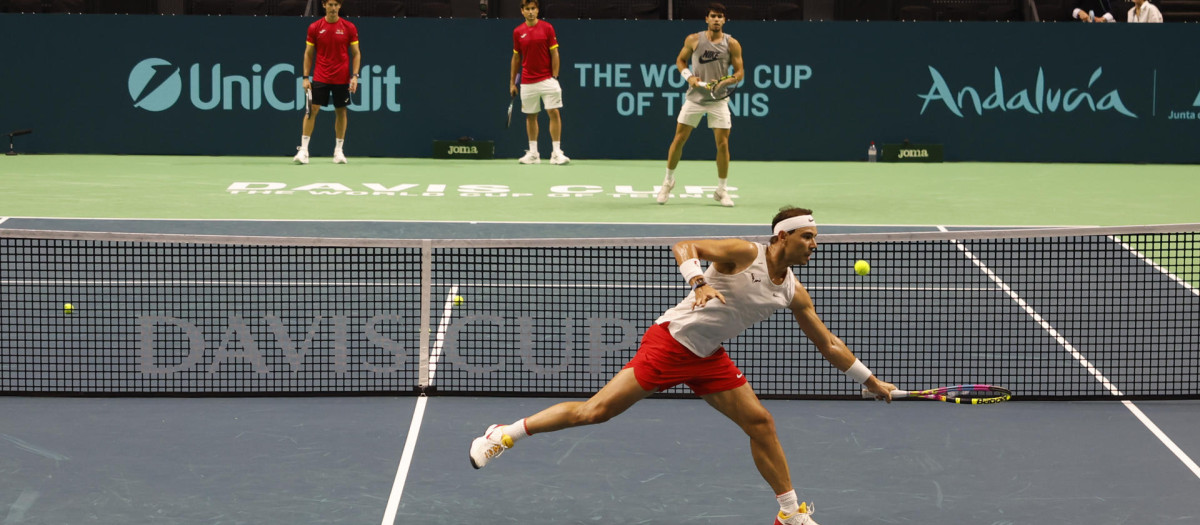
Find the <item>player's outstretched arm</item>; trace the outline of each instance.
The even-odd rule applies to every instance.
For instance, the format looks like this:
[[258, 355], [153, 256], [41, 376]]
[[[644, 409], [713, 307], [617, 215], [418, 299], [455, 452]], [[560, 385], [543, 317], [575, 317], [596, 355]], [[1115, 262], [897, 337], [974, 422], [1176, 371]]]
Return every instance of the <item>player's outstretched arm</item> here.
[[861, 364], [845, 342], [831, 332], [817, 314], [811, 296], [803, 285], [797, 280], [795, 284], [795, 292], [790, 308], [796, 321], [802, 330], [818, 349], [825, 359], [841, 371], [853, 377], [879, 398], [891, 402], [891, 391], [896, 389], [895, 386], [879, 379]]

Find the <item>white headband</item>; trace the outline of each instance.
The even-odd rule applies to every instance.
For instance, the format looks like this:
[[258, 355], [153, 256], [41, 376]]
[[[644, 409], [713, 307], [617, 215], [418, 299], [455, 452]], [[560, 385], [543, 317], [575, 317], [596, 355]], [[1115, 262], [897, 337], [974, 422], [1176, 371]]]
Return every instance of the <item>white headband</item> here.
[[801, 215], [788, 218], [775, 225], [773, 235], [777, 235], [782, 231], [790, 231], [801, 228], [808, 227], [817, 227], [814, 218], [810, 215]]

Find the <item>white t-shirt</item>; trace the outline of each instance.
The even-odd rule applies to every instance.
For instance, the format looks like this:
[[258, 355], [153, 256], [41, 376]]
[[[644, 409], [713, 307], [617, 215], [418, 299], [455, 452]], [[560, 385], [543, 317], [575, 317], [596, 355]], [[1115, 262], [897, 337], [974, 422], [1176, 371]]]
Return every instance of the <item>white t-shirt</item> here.
[[1154, 5], [1148, 2], [1144, 2], [1139, 10], [1136, 6], [1128, 11], [1127, 21], [1131, 23], [1162, 23], [1163, 19], [1160, 10]]
[[766, 244], [754, 243], [758, 250], [757, 258], [747, 269], [735, 274], [722, 274], [715, 269], [715, 265], [710, 264], [704, 274], [705, 281], [725, 296], [726, 304], [716, 299], [708, 301], [704, 307], [692, 309], [695, 299], [694, 291], [676, 306], [668, 310], [656, 320], [656, 324], [670, 322], [669, 331], [674, 338], [699, 357], [706, 357], [714, 353], [725, 341], [737, 336], [753, 325], [770, 317], [776, 310], [788, 307], [794, 296], [796, 278], [789, 267], [782, 284], [777, 285], [772, 282], [767, 272]]

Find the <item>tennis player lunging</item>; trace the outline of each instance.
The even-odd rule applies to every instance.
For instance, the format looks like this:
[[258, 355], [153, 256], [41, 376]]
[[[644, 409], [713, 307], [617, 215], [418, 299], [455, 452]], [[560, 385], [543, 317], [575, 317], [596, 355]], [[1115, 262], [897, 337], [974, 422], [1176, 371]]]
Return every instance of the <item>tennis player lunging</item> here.
[[[690, 240], [677, 243], [673, 250], [684, 278], [694, 289], [685, 299], [659, 317], [645, 333], [636, 355], [597, 393], [586, 402], [563, 402], [510, 425], [493, 425], [471, 443], [470, 458], [475, 469], [483, 467], [525, 436], [607, 421], [653, 393], [684, 384], [743, 429], [749, 435], [753, 460], [761, 475], [774, 490], [780, 506], [776, 525], [813, 524], [811, 505], [800, 502], [793, 488], [788, 466], [772, 417], [721, 345], [784, 306], [790, 309], [800, 328], [830, 363], [889, 403], [893, 385], [878, 379], [858, 360], [842, 340], [830, 332], [815, 311], [811, 296], [791, 271], [791, 266], [807, 264], [817, 247], [817, 228], [810, 209], [786, 207], [775, 216], [769, 245], [740, 240]], [[706, 270], [701, 270], [700, 258], [711, 262]]]
[[[343, 149], [347, 125], [347, 107], [350, 101], [350, 95], [357, 91], [361, 57], [358, 34], [355, 24], [339, 17], [341, 0], [324, 0], [323, 6], [326, 12], [325, 17], [312, 23], [308, 28], [303, 66], [303, 86], [306, 92], [311, 92], [311, 102], [303, 122], [301, 144], [293, 159], [296, 164], [309, 164], [308, 146], [320, 108], [328, 104], [331, 96], [335, 110], [335, 126], [336, 140], [333, 158], [334, 164], [347, 164]], [[311, 73], [315, 62], [315, 72], [310, 79]]]
[[[544, 103], [549, 119], [549, 127], [552, 140], [552, 152], [550, 163], [556, 165], [568, 164], [570, 160], [561, 149], [562, 124], [560, 110], [563, 105], [561, 87], [558, 80], [560, 65], [559, 46], [554, 28], [547, 21], [538, 21], [539, 7], [538, 0], [523, 0], [521, 4], [525, 21], [513, 30], [513, 53], [510, 64], [510, 76], [509, 83], [510, 95], [514, 96], [520, 93], [522, 111], [526, 116], [526, 126], [530, 149], [518, 160], [522, 164], [537, 164], [541, 162], [538, 146], [539, 127], [537, 117]], [[516, 84], [518, 72], [520, 76], [519, 90]]]
[[716, 147], [716, 161], [718, 172], [718, 185], [712, 196], [723, 206], [732, 207], [734, 203], [728, 192], [726, 185], [730, 160], [729, 139], [732, 123], [728, 99], [713, 100], [704, 93], [706, 83], [730, 76], [729, 69], [733, 68], [732, 78], [722, 81], [731, 84], [740, 83], [744, 77], [742, 48], [737, 40], [722, 31], [726, 21], [724, 5], [715, 2], [710, 4], [706, 18], [707, 30], [687, 36], [676, 61], [677, 68], [689, 87], [678, 117], [675, 134], [669, 150], [666, 174], [656, 198], [658, 204], [665, 204], [675, 183], [674, 172], [681, 158], [684, 145], [703, 117], [707, 114], [707, 126], [713, 130]]

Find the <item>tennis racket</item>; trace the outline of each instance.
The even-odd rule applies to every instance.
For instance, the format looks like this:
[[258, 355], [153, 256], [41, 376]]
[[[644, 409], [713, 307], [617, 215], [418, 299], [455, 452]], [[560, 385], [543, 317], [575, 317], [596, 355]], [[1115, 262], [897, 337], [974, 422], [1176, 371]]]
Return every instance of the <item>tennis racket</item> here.
[[312, 94], [311, 89], [305, 89], [305, 100], [304, 111], [305, 119], [308, 119], [311, 115], [312, 98]]
[[[507, 111], [506, 128], [511, 128], [512, 114], [516, 98], [516, 95], [511, 95], [509, 105], [508, 103]], [[518, 73], [515, 78], [514, 85], [516, 85], [519, 93], [521, 75], [522, 74]]]
[[724, 76], [719, 79], [710, 81], [704, 85], [703, 92], [707, 94], [708, 98], [712, 100], [720, 100], [725, 99], [732, 95], [735, 91], [738, 83], [732, 80], [736, 77], [730, 76]]
[[510, 97], [510, 101], [508, 105], [507, 112], [506, 128], [511, 128], [512, 114], [516, 96], [514, 95]]
[[[968, 384], [951, 386], [919, 391], [892, 390], [891, 394], [893, 399], [925, 399], [964, 404], [991, 404], [1003, 402], [1012, 399], [1012, 393], [1007, 388], [981, 384]], [[875, 394], [863, 388], [862, 397], [868, 399], [875, 399]]]

